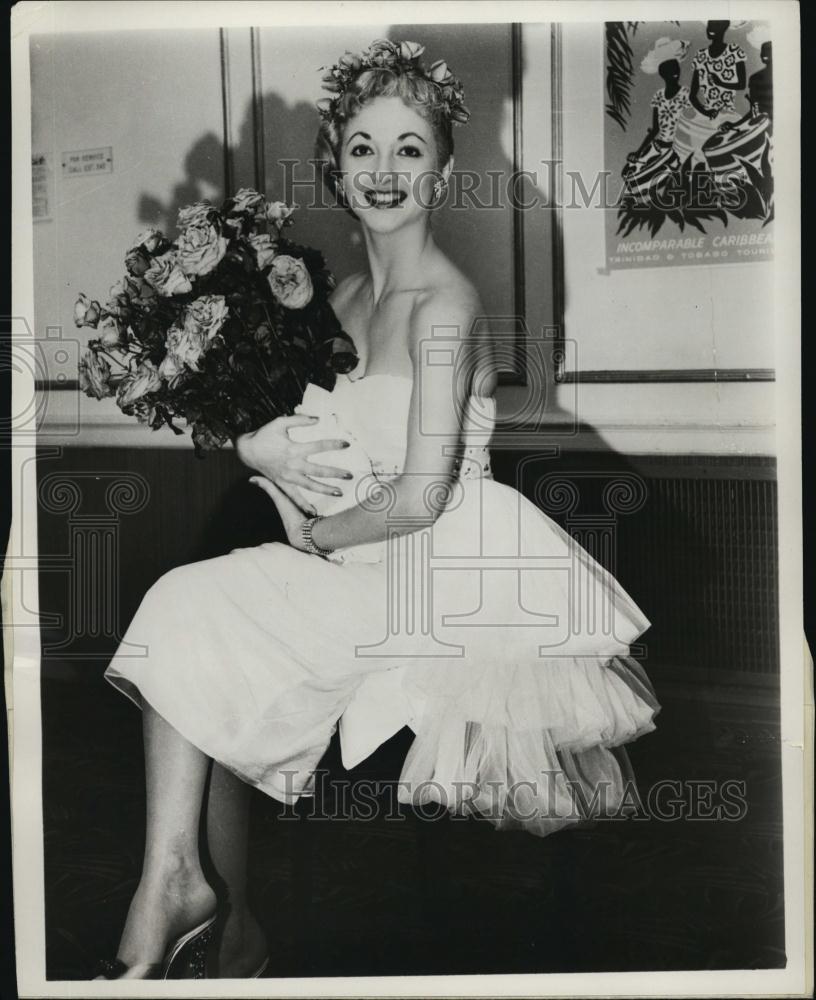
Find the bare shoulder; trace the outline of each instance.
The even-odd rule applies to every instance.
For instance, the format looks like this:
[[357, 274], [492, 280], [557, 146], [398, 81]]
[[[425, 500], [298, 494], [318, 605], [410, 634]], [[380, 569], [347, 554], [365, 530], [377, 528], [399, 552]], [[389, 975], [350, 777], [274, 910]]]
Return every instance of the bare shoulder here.
[[484, 315], [482, 304], [476, 288], [468, 278], [451, 264], [433, 284], [417, 292], [414, 299], [411, 314], [411, 329], [414, 336], [429, 336], [433, 327], [446, 326], [458, 328], [458, 337], [464, 342], [470, 334], [474, 321]]
[[448, 338], [453, 354], [460, 358], [456, 365], [464, 364], [465, 370], [471, 371], [471, 384], [483, 395], [490, 395], [494, 392], [497, 382], [493, 345], [488, 332], [487, 315], [480, 297], [474, 285], [454, 267], [451, 273], [446, 275], [446, 280], [417, 294], [413, 307], [411, 321], [410, 352], [415, 362], [419, 362], [420, 344], [436, 335]]

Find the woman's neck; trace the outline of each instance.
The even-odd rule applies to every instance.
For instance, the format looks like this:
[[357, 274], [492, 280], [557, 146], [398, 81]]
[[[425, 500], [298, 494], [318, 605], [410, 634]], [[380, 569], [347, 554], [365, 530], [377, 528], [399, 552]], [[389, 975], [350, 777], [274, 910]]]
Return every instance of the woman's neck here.
[[422, 285], [422, 275], [426, 273], [428, 258], [437, 250], [429, 225], [405, 226], [396, 232], [384, 234], [373, 232], [365, 227], [363, 231], [372, 285], [374, 304], [378, 303], [384, 293]]

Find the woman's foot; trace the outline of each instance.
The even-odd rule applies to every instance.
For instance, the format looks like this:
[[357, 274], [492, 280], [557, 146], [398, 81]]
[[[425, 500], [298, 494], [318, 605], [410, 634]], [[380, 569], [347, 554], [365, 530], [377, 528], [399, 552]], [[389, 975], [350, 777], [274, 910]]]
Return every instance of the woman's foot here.
[[208, 957], [208, 977], [244, 979], [253, 977], [258, 974], [268, 957], [268, 946], [265, 933], [257, 921], [246, 907], [237, 908], [230, 906], [226, 916], [212, 945]]
[[201, 924], [214, 914], [216, 906], [216, 895], [199, 871], [191, 871], [180, 866], [171, 872], [148, 878], [143, 877], [132, 899], [116, 958], [128, 966], [161, 965], [170, 945], [182, 935]]

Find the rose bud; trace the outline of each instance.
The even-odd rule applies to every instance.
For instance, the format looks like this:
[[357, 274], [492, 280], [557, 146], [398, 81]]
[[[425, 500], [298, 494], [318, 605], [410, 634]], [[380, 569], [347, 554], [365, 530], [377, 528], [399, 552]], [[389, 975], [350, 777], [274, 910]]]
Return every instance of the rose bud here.
[[288, 222], [294, 210], [294, 208], [281, 201], [268, 203], [266, 210], [266, 219], [273, 224], [279, 229]]
[[425, 46], [419, 43], [407, 41], [400, 42], [400, 56], [405, 60], [412, 60], [417, 58], [425, 51]]
[[88, 326], [86, 327], [96, 328], [102, 312], [99, 302], [95, 300], [90, 301], [84, 293], [80, 293], [79, 297], [74, 308], [74, 322], [77, 327]]
[[161, 231], [153, 228], [149, 228], [141, 232], [134, 241], [132, 249], [142, 248], [150, 255], [156, 254], [162, 247], [166, 241]]

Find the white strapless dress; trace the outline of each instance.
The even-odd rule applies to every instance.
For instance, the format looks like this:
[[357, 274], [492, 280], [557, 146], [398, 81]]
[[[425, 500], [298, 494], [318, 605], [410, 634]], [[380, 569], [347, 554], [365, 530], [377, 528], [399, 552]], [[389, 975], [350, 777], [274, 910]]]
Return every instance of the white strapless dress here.
[[[495, 400], [473, 396], [467, 404], [457, 475], [446, 509], [431, 527], [385, 541], [336, 551], [327, 561], [274, 541], [166, 572], [148, 591], [104, 676], [139, 706], [144, 699], [192, 743], [246, 781], [282, 802], [291, 802], [314, 789], [314, 771], [339, 723], [343, 764], [352, 769], [406, 724], [416, 733], [399, 778], [401, 802], [440, 802], [457, 813], [479, 812], [500, 828], [521, 827], [540, 835], [633, 800], [633, 777], [623, 745], [652, 730], [659, 707], [652, 686], [628, 647], [650, 624], [628, 594], [577, 542], [517, 491], [492, 479], [487, 445], [495, 422]], [[371, 375], [356, 380], [340, 375], [332, 393], [309, 384], [300, 410], [321, 417], [317, 424], [297, 430], [302, 438], [344, 437], [351, 446], [323, 458], [354, 473], [341, 498], [310, 496], [320, 513], [329, 514], [361, 501], [388, 504], [388, 483], [404, 466], [412, 380], [403, 376]]]

